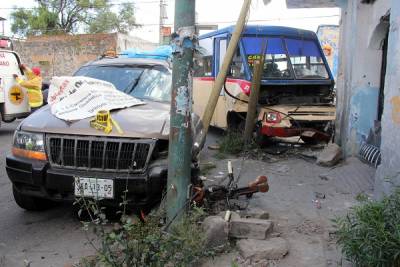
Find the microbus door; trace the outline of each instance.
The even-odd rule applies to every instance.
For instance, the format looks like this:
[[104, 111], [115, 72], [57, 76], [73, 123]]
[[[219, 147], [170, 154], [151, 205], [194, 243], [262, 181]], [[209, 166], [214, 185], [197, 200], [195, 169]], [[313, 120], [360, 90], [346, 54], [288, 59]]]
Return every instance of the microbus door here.
[[[211, 125], [222, 128], [227, 128], [227, 124], [226, 119], [227, 115], [226, 100], [225, 91], [221, 88], [220, 94], [214, 114], [211, 123]], [[226, 52], [228, 44], [226, 37], [220, 37], [216, 38], [215, 37], [214, 46], [215, 55], [214, 53], [215, 60], [214, 61], [215, 77], [217, 77], [220, 69], [221, 69]]]

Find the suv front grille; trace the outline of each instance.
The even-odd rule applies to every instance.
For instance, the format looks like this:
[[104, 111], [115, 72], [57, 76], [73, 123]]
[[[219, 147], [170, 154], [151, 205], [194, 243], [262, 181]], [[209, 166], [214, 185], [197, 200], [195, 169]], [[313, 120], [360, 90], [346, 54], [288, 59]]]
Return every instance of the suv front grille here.
[[47, 152], [51, 166], [73, 169], [89, 170], [115, 171], [126, 172], [130, 171], [135, 172], [141, 172], [145, 170], [152, 153], [156, 141], [152, 139], [128, 139], [118, 138], [96, 137], [57, 135], [47, 135], [46, 140]]

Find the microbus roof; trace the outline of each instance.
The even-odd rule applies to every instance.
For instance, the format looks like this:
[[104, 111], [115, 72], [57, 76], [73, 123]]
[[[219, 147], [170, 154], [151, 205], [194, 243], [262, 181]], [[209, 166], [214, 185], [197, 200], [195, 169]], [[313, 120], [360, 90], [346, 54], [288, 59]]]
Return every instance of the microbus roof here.
[[[294, 28], [281, 26], [276, 26], [254, 25], [247, 25], [244, 29], [242, 35], [267, 35], [284, 36], [297, 38], [301, 37], [302, 38], [313, 39], [317, 40], [317, 35], [312, 31]], [[228, 34], [232, 34], [236, 27], [232, 25], [228, 27], [211, 32], [201, 35], [199, 39], [202, 39], [219, 35]]]

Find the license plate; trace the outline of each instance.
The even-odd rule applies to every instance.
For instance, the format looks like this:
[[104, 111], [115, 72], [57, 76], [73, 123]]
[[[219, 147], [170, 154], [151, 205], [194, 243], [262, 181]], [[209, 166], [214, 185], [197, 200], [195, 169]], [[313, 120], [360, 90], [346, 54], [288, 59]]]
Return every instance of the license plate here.
[[81, 177], [75, 177], [75, 196], [86, 197], [92, 197], [97, 199], [104, 198], [110, 199], [114, 198], [113, 180], [107, 179], [89, 178]]

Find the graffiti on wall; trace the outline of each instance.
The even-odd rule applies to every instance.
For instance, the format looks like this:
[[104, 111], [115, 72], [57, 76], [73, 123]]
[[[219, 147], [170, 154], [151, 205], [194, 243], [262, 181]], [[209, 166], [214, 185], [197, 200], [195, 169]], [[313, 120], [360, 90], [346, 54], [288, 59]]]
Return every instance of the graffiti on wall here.
[[339, 53], [338, 55], [339, 47], [339, 26], [335, 25], [320, 25], [318, 28], [317, 33], [321, 46], [323, 50], [329, 66], [331, 70], [333, 76], [335, 80], [337, 79], [338, 63]]

